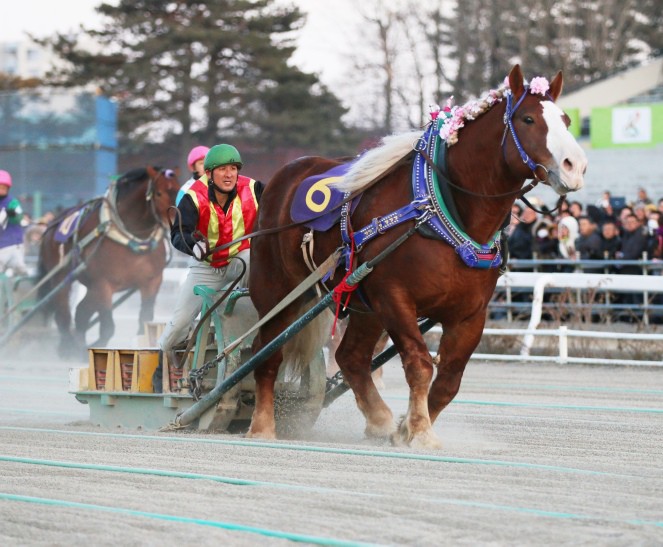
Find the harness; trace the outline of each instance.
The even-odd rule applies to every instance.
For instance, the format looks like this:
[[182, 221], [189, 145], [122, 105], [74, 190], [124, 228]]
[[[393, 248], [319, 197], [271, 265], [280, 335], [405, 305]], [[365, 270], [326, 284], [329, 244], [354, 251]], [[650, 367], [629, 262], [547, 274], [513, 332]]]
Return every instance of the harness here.
[[155, 250], [164, 238], [165, 233], [165, 229], [154, 208], [153, 194], [154, 192], [154, 182], [151, 178], [146, 193], [145, 199], [150, 205], [152, 214], [157, 221], [157, 223], [147, 238], [142, 239], [137, 237], [127, 229], [119, 215], [117, 208], [117, 185], [116, 181], [112, 182], [102, 200], [99, 215], [100, 224], [107, 223], [108, 227], [104, 235], [113, 241], [127, 247], [133, 252], [137, 254], [147, 253]]
[[[502, 262], [500, 239], [501, 231], [497, 231], [487, 244], [477, 243], [465, 232], [446, 184], [441, 186], [437, 171], [444, 172], [446, 153], [446, 144], [439, 136], [438, 120], [433, 120], [416, 144], [411, 179], [412, 202], [386, 215], [372, 219], [371, 223], [354, 232], [350, 230], [349, 213], [352, 201], [343, 205], [340, 226], [344, 249], [346, 271], [350, 269], [349, 257], [353, 248], [358, 251], [369, 241], [388, 230], [410, 220], [415, 220], [418, 230], [422, 235], [442, 240], [451, 245], [466, 265], [475, 268], [498, 268]], [[426, 156], [441, 159], [442, 167], [435, 170], [426, 160]]]
[[[373, 219], [370, 224], [352, 233], [350, 228], [349, 215], [353, 201], [343, 204], [341, 220], [341, 234], [345, 249], [343, 254], [347, 270], [351, 268], [349, 258], [354, 248], [357, 252], [369, 241], [378, 235], [407, 221], [415, 219], [420, 235], [445, 241], [456, 251], [463, 263], [469, 267], [483, 269], [499, 268], [503, 263], [502, 240], [502, 227], [484, 244], [477, 242], [468, 235], [457, 211], [450, 186], [472, 195], [477, 195], [450, 182], [446, 173], [446, 143], [440, 136], [440, 129], [446, 118], [435, 116], [414, 146], [415, 153], [411, 179], [412, 201], [394, 212]], [[504, 155], [507, 133], [511, 135], [522, 160], [532, 171], [534, 180], [521, 189], [494, 196], [482, 195], [477, 197], [504, 197], [510, 195], [522, 195], [533, 188], [539, 181], [536, 171], [539, 167], [547, 173], [545, 166], [534, 162], [525, 151], [515, 131], [512, 118], [530, 90], [526, 85], [520, 99], [514, 103], [512, 92], [506, 91], [506, 107], [503, 119], [505, 127], [501, 143]]]
[[[93, 231], [97, 237], [104, 236], [128, 248], [133, 252], [139, 254], [150, 252], [157, 248], [164, 237], [166, 229], [163, 225], [155, 209], [153, 197], [154, 193], [154, 180], [150, 179], [144, 199], [150, 204], [150, 210], [157, 223], [155, 227], [147, 238], [142, 239], [131, 233], [122, 220], [117, 209], [117, 181], [113, 181], [103, 197], [98, 197], [88, 201], [62, 218], [56, 226], [54, 238], [60, 245], [60, 252], [63, 253], [63, 245], [71, 239], [73, 240], [73, 248], [77, 247], [80, 226], [90, 213], [99, 207], [99, 224]], [[57, 218], [54, 223], [58, 222]]]

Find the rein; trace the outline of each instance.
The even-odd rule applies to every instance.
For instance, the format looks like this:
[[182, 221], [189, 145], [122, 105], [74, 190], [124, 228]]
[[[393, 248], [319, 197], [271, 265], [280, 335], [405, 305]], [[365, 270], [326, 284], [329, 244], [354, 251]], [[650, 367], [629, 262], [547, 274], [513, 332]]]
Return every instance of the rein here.
[[537, 177], [531, 182], [525, 186], [516, 190], [498, 194], [484, 194], [472, 191], [452, 183], [446, 175], [437, 165], [424, 150], [416, 150], [426, 161], [429, 166], [435, 171], [438, 176], [444, 180], [446, 184], [457, 190], [474, 197], [490, 199], [497, 199], [507, 197], [516, 196], [521, 197], [525, 194], [533, 189], [540, 181]]

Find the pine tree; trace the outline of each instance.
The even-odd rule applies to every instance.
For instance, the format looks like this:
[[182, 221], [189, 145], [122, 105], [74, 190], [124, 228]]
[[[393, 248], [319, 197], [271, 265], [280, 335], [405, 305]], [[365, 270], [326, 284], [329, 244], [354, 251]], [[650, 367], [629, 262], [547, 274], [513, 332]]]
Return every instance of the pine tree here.
[[[121, 0], [117, 5], [103, 3], [96, 10], [105, 16], [105, 25], [100, 31], [84, 30], [76, 36], [57, 35], [42, 42], [70, 63], [68, 67], [50, 75], [50, 82], [71, 85], [97, 85], [104, 93], [117, 99], [120, 105], [119, 127], [124, 152], [144, 142], [160, 142], [179, 134], [180, 157], [184, 158], [192, 145], [203, 143], [249, 141], [258, 148], [302, 146], [319, 153], [343, 147], [348, 134], [341, 120], [345, 110], [340, 103], [313, 75], [305, 74], [287, 63], [295, 48], [290, 44], [293, 33], [302, 23], [303, 16], [297, 8], [276, 6], [274, 0], [179, 0], [168, 2], [157, 0]], [[92, 39], [102, 47], [96, 53], [81, 48], [83, 38]]]

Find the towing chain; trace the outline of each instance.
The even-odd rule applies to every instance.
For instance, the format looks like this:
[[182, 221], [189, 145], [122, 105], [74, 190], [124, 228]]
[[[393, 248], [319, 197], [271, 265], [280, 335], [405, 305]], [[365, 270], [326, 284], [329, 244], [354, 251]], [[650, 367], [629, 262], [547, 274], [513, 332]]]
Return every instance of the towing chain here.
[[194, 400], [198, 402], [202, 393], [202, 384], [205, 374], [210, 370], [218, 366], [219, 362], [225, 358], [225, 354], [220, 357], [212, 360], [206, 363], [199, 368], [190, 371], [188, 380], [189, 382], [189, 390]]

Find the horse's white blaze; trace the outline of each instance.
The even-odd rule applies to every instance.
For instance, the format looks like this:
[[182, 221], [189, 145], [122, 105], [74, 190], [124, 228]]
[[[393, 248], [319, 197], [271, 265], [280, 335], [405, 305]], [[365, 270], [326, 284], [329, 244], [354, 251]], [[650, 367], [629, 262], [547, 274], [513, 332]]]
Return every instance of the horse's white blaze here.
[[[584, 175], [587, 165], [587, 159], [586, 154], [569, 131], [563, 121], [563, 111], [551, 101], [542, 101], [544, 119], [548, 127], [547, 142], [547, 147], [557, 165], [557, 172], [562, 188], [554, 188], [559, 193], [578, 190], [584, 185]], [[550, 181], [554, 186], [555, 178], [551, 177]]]

